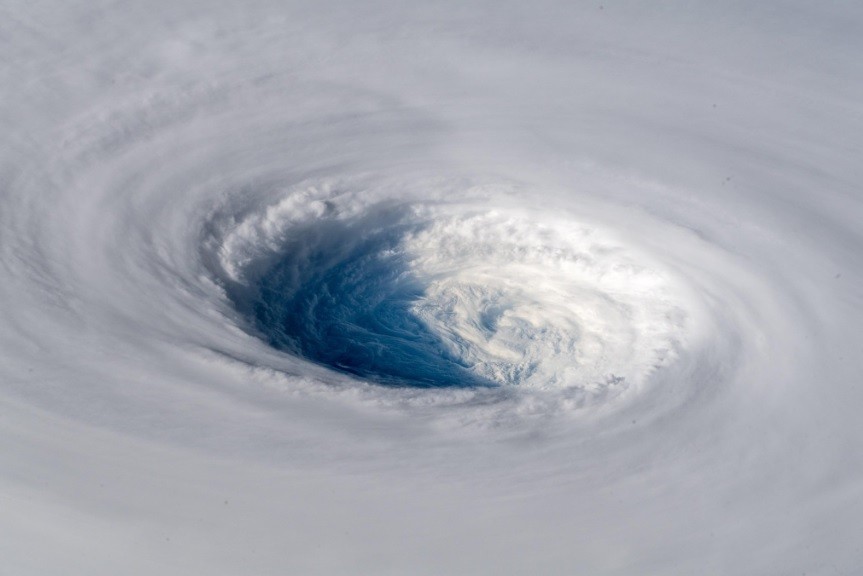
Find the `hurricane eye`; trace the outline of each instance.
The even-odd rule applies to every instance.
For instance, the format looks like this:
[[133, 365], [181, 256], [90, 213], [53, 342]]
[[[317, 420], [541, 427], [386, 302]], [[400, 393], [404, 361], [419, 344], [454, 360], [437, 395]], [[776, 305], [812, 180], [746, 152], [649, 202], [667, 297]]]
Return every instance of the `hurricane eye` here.
[[[227, 253], [225, 269], [240, 269], [229, 296], [258, 336], [283, 353], [377, 385], [420, 388], [507, 388], [579, 391], [588, 396], [616, 397], [631, 387], [641, 387], [654, 372], [672, 365], [688, 344], [691, 321], [681, 284], [664, 268], [633, 253], [613, 237], [570, 216], [540, 212], [529, 216], [513, 210], [488, 209], [475, 202], [453, 201], [433, 203], [381, 201], [356, 207], [369, 193], [346, 194], [342, 184], [338, 196], [328, 192], [333, 186], [303, 187], [241, 225], [224, 242], [236, 252], [249, 255], [241, 246], [275, 246], [235, 267]], [[301, 193], [309, 206], [326, 207], [298, 212], [296, 195]]]
[[411, 269], [411, 263], [404, 247], [404, 236], [408, 228], [397, 221], [384, 229], [367, 220], [361, 221], [327, 223], [322, 230], [283, 245], [276, 263], [256, 281], [253, 300], [246, 305], [254, 324], [272, 346], [328, 367], [384, 385], [430, 387], [491, 385], [492, 383], [470, 372], [451, 352], [438, 334], [413, 311], [425, 294], [424, 282]]

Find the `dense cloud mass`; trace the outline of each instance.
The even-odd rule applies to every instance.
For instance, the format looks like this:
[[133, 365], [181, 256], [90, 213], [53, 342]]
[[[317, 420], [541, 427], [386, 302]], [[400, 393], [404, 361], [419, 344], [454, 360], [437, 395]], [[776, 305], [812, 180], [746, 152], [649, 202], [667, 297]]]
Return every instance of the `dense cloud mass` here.
[[858, 574], [863, 568], [863, 191], [863, 5], [855, 2], [357, 2], [11, 2], [0, 7], [0, 399], [0, 572], [12, 574], [750, 574]]

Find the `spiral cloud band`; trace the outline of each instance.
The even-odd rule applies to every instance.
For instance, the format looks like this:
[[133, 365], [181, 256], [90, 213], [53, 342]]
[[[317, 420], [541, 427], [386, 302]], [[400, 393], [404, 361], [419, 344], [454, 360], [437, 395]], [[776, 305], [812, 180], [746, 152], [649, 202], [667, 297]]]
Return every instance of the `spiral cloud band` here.
[[14, 2], [0, 8], [0, 123], [0, 383], [0, 559], [9, 574], [856, 574], [863, 570], [863, 387], [863, 147], [862, 8], [850, 2], [733, 4], [699, 3], [371, 3]]

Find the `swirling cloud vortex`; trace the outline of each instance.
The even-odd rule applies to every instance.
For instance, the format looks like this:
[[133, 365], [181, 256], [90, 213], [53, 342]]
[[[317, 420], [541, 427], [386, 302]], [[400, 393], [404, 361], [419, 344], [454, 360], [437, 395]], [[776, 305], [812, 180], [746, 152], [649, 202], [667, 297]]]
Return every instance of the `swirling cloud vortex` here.
[[0, 424], [1, 552], [10, 573], [631, 574], [854, 574], [863, 566], [861, 457], [863, 228], [860, 8], [844, 3], [748, 6], [607, 4], [283, 4], [263, 1], [240, 6], [218, 3], [16, 3], [0, 8], [2, 140], [0, 147]]

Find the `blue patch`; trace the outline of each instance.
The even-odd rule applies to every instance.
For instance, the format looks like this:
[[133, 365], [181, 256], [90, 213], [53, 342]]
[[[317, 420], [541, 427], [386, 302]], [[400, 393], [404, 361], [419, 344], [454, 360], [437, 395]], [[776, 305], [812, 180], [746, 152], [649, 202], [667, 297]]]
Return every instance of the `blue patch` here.
[[427, 326], [412, 313], [413, 306], [422, 296], [424, 288], [411, 273], [400, 245], [406, 233], [417, 229], [417, 225], [392, 224], [400, 220], [398, 212], [390, 210], [351, 222], [319, 221], [286, 242], [280, 260], [260, 278], [248, 309], [256, 326], [272, 346], [334, 369], [385, 385], [420, 387], [471, 387], [496, 385], [470, 373]]

